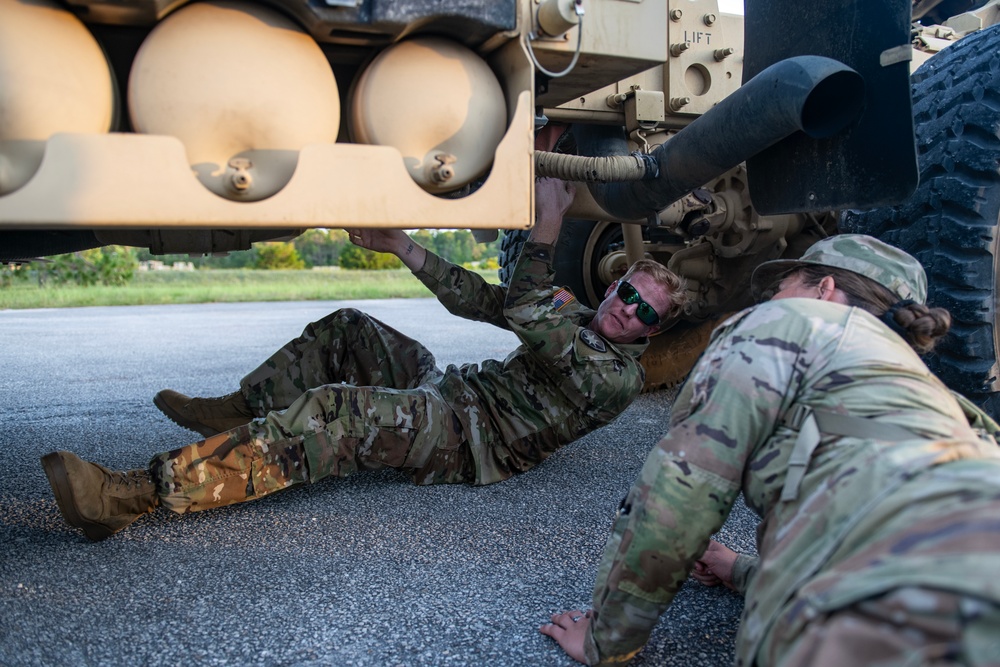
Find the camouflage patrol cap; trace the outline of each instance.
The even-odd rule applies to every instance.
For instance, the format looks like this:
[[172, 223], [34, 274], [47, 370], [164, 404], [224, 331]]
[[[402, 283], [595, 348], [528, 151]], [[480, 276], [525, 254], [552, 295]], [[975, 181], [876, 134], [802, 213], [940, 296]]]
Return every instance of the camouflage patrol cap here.
[[927, 292], [926, 275], [920, 263], [910, 255], [873, 237], [859, 234], [841, 234], [824, 239], [811, 246], [798, 260], [775, 260], [763, 263], [754, 270], [751, 281], [751, 289], [754, 299], [759, 301], [764, 291], [784, 274], [793, 269], [808, 265], [828, 266], [848, 270], [873, 280], [888, 289], [902, 300], [910, 299], [922, 304], [926, 302]]

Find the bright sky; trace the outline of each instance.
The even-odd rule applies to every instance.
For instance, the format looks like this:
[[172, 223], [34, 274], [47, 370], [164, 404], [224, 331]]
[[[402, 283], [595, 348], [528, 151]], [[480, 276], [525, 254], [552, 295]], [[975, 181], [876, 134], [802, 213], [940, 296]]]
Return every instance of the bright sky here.
[[719, 0], [719, 11], [732, 14], [744, 14], [743, 0]]

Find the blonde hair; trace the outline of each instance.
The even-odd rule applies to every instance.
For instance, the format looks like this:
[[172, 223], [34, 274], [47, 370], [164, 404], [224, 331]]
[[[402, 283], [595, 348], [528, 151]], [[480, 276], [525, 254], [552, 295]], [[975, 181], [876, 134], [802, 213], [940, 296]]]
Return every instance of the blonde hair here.
[[668, 320], [678, 317], [689, 300], [686, 290], [686, 281], [682, 278], [658, 262], [648, 259], [642, 259], [635, 262], [619, 280], [626, 281], [634, 274], [640, 272], [647, 275], [666, 291], [670, 301], [670, 306], [667, 313], [659, 313], [661, 320]]

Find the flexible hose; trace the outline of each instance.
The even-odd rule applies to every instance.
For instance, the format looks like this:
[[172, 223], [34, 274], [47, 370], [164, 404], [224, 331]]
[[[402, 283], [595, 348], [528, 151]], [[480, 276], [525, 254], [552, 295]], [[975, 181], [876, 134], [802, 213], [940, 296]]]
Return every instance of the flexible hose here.
[[535, 172], [537, 176], [558, 178], [563, 180], [593, 183], [636, 181], [658, 177], [658, 166], [653, 156], [636, 152], [629, 155], [616, 155], [600, 157], [592, 157], [571, 155], [541, 151], [535, 151]]

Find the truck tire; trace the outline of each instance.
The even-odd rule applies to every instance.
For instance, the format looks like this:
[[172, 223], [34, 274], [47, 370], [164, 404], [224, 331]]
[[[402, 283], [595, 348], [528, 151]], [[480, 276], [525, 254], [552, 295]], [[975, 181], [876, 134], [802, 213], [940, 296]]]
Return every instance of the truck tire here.
[[[601, 277], [597, 266], [603, 257], [623, 243], [619, 224], [573, 219], [566, 219], [561, 230], [554, 263], [556, 283], [569, 289], [585, 305], [595, 309], [602, 300], [608, 285]], [[720, 319], [702, 323], [679, 322], [672, 328], [652, 337], [649, 346], [640, 360], [646, 373], [643, 392], [678, 386], [686, 377], [707, 344], [709, 335]], [[499, 261], [499, 274], [501, 282], [506, 285], [529, 232], [524, 230], [508, 230], [502, 240]]]
[[937, 53], [911, 76], [920, 183], [914, 194], [900, 205], [868, 211], [847, 211], [841, 221], [841, 231], [870, 234], [913, 254], [927, 270], [930, 305], [947, 308], [953, 316], [952, 330], [926, 359], [929, 367], [951, 388], [967, 396], [995, 418], [1000, 417], [1000, 370], [998, 366], [998, 282], [1000, 189], [1000, 24], [969, 36]]
[[502, 239], [498, 260], [499, 267], [498, 271], [498, 275], [500, 282], [503, 286], [507, 286], [524, 243], [529, 234], [529, 230], [506, 230]]

